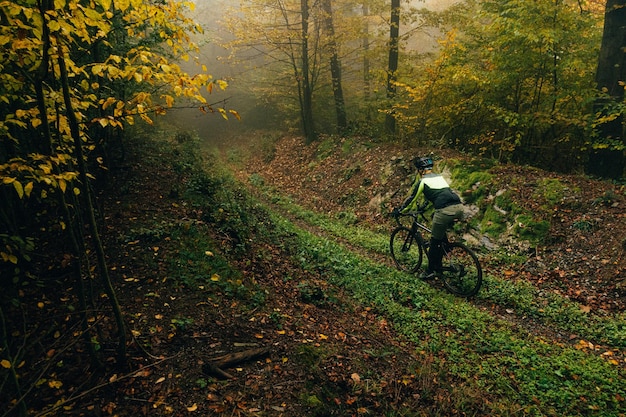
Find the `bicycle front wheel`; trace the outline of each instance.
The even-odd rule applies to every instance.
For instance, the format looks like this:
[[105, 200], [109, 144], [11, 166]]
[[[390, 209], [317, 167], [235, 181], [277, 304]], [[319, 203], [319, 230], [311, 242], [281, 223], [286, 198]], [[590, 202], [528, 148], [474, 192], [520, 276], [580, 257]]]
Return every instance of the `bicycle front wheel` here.
[[444, 249], [444, 255], [442, 261], [442, 269], [441, 274], [444, 284], [449, 291], [459, 296], [468, 297], [474, 296], [480, 288], [482, 283], [482, 269], [478, 259], [474, 252], [462, 243], [458, 242], [448, 243]]
[[400, 270], [411, 272], [416, 272], [421, 266], [423, 258], [423, 249], [416, 237], [410, 229], [406, 227], [397, 227], [392, 233], [390, 239], [390, 248], [392, 259], [394, 260], [396, 267]]

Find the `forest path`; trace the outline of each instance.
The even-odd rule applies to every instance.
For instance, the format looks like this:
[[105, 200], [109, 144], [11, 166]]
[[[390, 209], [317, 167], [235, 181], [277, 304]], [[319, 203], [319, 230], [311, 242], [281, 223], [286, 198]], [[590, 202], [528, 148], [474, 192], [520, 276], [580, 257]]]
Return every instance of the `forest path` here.
[[[396, 168], [396, 172], [389, 172], [390, 161], [402, 161], [406, 151], [400, 147], [387, 144], [340, 143], [332, 147], [322, 144], [305, 147], [299, 137], [288, 137], [274, 142], [271, 146], [262, 140], [236, 152], [242, 152], [231, 166], [241, 182], [248, 185], [249, 190], [279, 214], [293, 221], [301, 228], [336, 241], [362, 256], [393, 267], [388, 251], [367, 249], [356, 241], [329, 229], [325, 222], [312, 222], [312, 214], [294, 215], [293, 210], [274, 203], [281, 196], [291, 198], [294, 204], [312, 212], [344, 224], [352, 222], [354, 227], [347, 235], [358, 234], [360, 228], [388, 237], [395, 224], [385, 214], [381, 201], [393, 194], [396, 204], [404, 197], [411, 174]], [[623, 361], [626, 348], [623, 343], [598, 339], [600, 335], [576, 332], [576, 327], [560, 326], [558, 317], [546, 315], [544, 311], [552, 306], [554, 297], [563, 297], [565, 304], [557, 307], [563, 309], [579, 309], [582, 314], [574, 314], [584, 321], [588, 315], [592, 320], [610, 318], [616, 313], [617, 324], [624, 321], [618, 316], [625, 303], [624, 294], [615, 283], [623, 274], [625, 262], [623, 253], [609, 262], [603, 257], [586, 255], [590, 237], [586, 236], [579, 240], [580, 247], [565, 246], [570, 242], [543, 249], [545, 253], [532, 256], [522, 265], [509, 265], [489, 251], [484, 251], [480, 258], [487, 277], [483, 291], [488, 295], [471, 300], [476, 307], [528, 333], [529, 337], [537, 337], [560, 344], [584, 348], [600, 355], [610, 355]], [[500, 290], [492, 288], [501, 281], [530, 283], [531, 293], [539, 298], [530, 303], [535, 306], [516, 305], [516, 300], [492, 294]], [[569, 280], [584, 273], [574, 270], [580, 266], [580, 257], [588, 264], [595, 260], [594, 265], [589, 267], [596, 277]], [[611, 186], [599, 181], [594, 183], [593, 190], [598, 197], [611, 192]], [[499, 175], [524, 177], [529, 172], [512, 167], [511, 171]], [[623, 225], [613, 229], [613, 237], [623, 236], [626, 229]], [[584, 218], [586, 214], [581, 206], [581, 213], [569, 212], [569, 218]], [[596, 285], [601, 274], [605, 274], [604, 285]], [[619, 221], [619, 203], [612, 214]], [[589, 184], [581, 183], [580, 188], [590, 189]], [[564, 262], [564, 257], [570, 257], [574, 261]], [[565, 269], [563, 265], [572, 265], [572, 270]], [[265, 186], [259, 188], [258, 177]], [[567, 181], [575, 178], [564, 176]]]

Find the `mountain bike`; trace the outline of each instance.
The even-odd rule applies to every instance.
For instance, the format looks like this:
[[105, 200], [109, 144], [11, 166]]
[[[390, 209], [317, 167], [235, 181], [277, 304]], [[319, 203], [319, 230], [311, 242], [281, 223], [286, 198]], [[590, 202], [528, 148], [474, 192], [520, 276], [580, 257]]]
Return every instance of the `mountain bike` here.
[[[428, 222], [424, 214], [425, 210], [422, 206], [415, 212], [394, 215], [397, 226], [392, 232], [390, 238], [390, 247], [391, 255], [398, 269], [413, 273], [417, 272], [422, 265], [424, 255], [428, 250], [430, 239], [425, 239], [423, 233], [430, 234], [432, 230], [423, 224]], [[436, 277], [440, 278], [449, 291], [459, 296], [468, 297], [475, 296], [482, 284], [482, 268], [475, 252], [463, 243], [448, 240], [447, 233], [443, 245], [444, 255], [442, 261], [442, 269], [436, 272]], [[401, 217], [411, 217], [411, 227], [405, 226], [401, 221]]]

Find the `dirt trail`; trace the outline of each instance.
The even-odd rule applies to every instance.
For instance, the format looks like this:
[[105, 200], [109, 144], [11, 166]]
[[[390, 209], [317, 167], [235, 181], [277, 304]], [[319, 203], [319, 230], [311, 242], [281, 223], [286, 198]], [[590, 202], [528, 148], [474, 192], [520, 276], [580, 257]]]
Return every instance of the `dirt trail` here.
[[[510, 184], [528, 183], [530, 188], [539, 175], [557, 179], [578, 192], [553, 213], [551, 242], [548, 246], [535, 248], [525, 264], [514, 269], [486, 254], [481, 258], [486, 271], [504, 278], [531, 282], [546, 294], [555, 293], [579, 303], [583, 311], [602, 316], [621, 313], [626, 307], [626, 247], [626, 222], [624, 189], [607, 182], [597, 181], [582, 177], [561, 175], [513, 166], [498, 166], [493, 169], [495, 180], [503, 188]], [[392, 204], [402, 200], [409, 185], [412, 173], [403, 168], [402, 161], [407, 152], [400, 147], [386, 144], [370, 147], [357, 142], [350, 144], [350, 152], [342, 150], [342, 144], [332, 149], [323, 149], [318, 145], [306, 147], [298, 137], [288, 137], [278, 141], [273, 148], [255, 152], [238, 174], [241, 180], [247, 181], [251, 175], [258, 175], [282, 193], [292, 196], [297, 203], [316, 212], [336, 216], [342, 213], [354, 213], [355, 220], [361, 226], [380, 231], [392, 230], [393, 224], [383, 213], [392, 206], [381, 207], [381, 202], [393, 192]], [[517, 312], [513, 309], [487, 301], [475, 300], [477, 306], [529, 333], [561, 343], [575, 344], [581, 340], [578, 336]], [[533, 212], [538, 202], [527, 196], [531, 189], [520, 189], [517, 204]], [[590, 223], [590, 229], [579, 230], [574, 225]], [[397, 161], [395, 172], [389, 172], [390, 161]], [[615, 199], [609, 202], [602, 201], [608, 195]], [[611, 229], [608, 234], [601, 222]]]

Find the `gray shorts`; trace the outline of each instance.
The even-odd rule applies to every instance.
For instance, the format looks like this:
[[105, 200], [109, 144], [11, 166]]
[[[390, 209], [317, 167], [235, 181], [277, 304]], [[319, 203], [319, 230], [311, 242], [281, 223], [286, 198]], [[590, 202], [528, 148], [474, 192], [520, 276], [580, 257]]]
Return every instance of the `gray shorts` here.
[[454, 221], [456, 219], [462, 219], [464, 211], [462, 204], [458, 204], [450, 206], [444, 208], [435, 210], [432, 223], [432, 239], [442, 240], [445, 238], [447, 230]]

